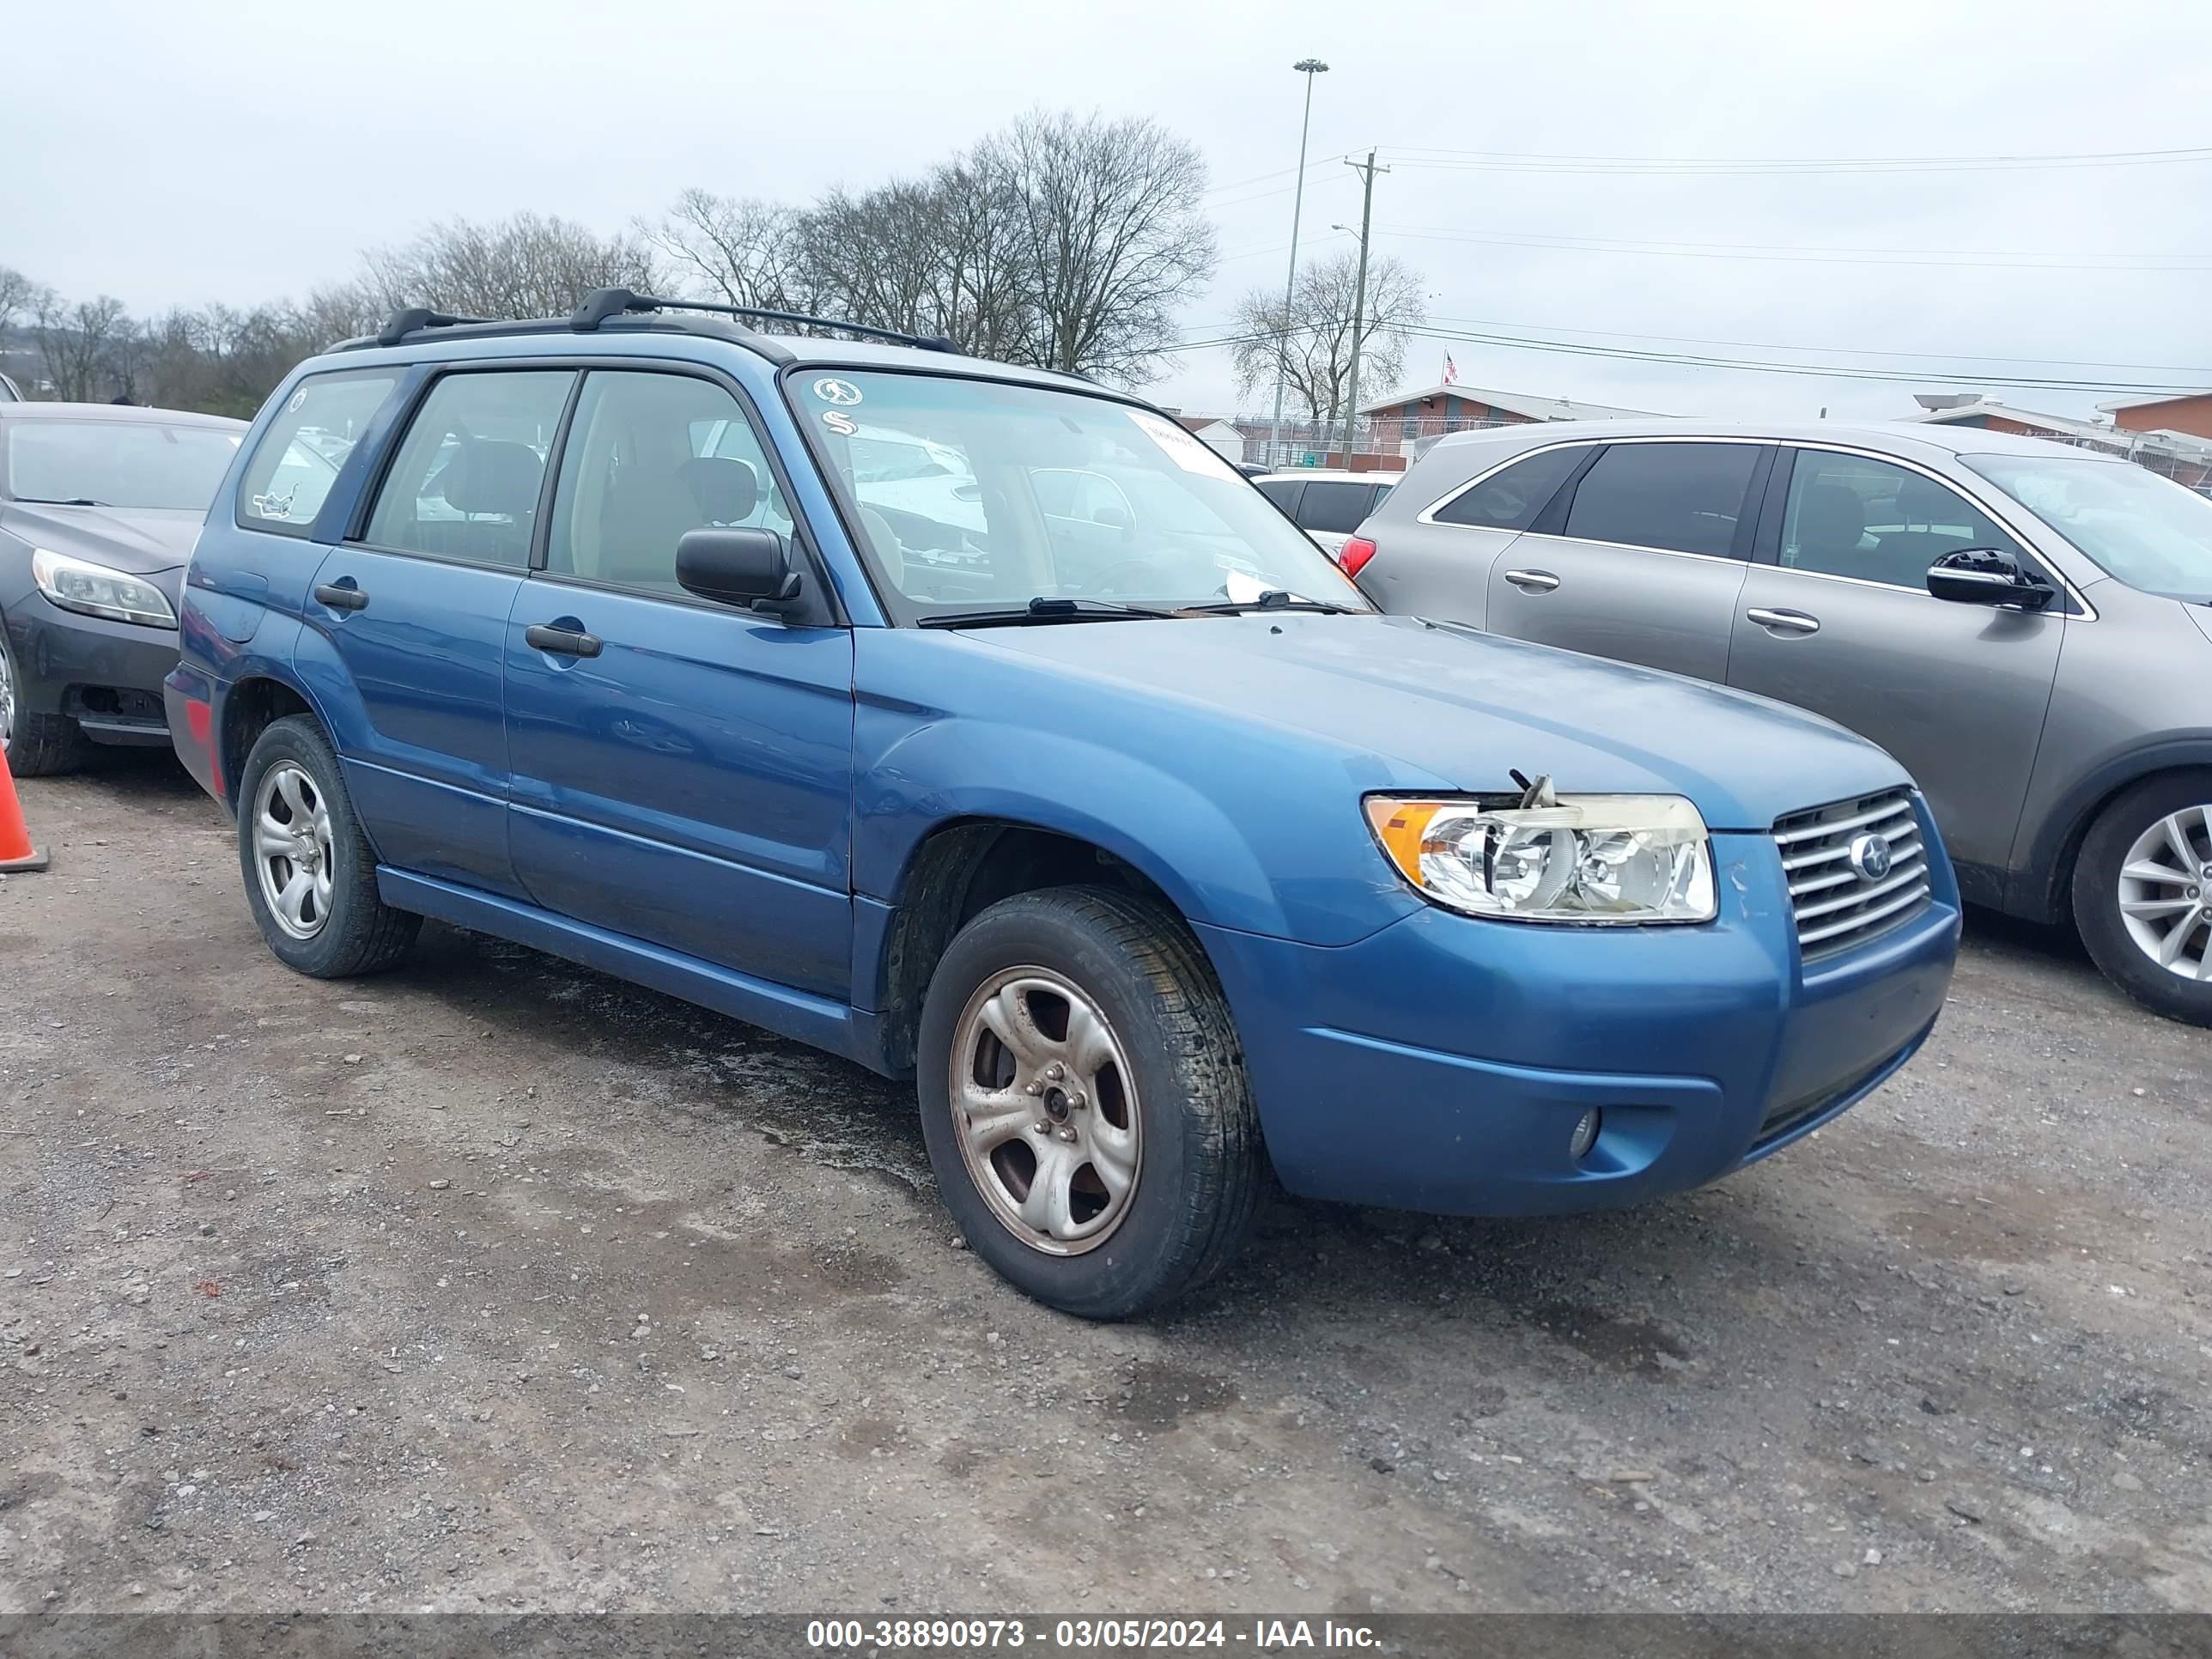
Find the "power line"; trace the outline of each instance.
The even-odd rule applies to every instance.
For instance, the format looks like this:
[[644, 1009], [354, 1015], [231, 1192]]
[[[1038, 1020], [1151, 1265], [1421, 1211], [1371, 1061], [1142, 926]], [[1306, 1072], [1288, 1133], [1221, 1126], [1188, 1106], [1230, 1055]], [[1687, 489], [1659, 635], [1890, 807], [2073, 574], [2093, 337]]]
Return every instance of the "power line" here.
[[1703, 174], [1777, 174], [2055, 170], [2177, 165], [2212, 161], [2212, 146], [2149, 150], [1972, 156], [1812, 157], [1791, 158], [1615, 156], [1451, 149], [1430, 147], [1391, 147], [1390, 154], [1409, 168], [1449, 170], [1687, 176]]
[[1379, 234], [1487, 246], [1511, 246], [1573, 252], [1677, 258], [1743, 259], [1766, 262], [2060, 271], [2100, 271], [2148, 274], [2212, 271], [2212, 253], [2133, 256], [2130, 258], [2197, 260], [2197, 264], [2146, 264], [2069, 260], [2038, 254], [1997, 258], [1917, 257], [1904, 250], [1893, 251], [1902, 257], [1881, 257], [1890, 250], [1794, 249], [1784, 245], [1676, 243], [1538, 234], [1521, 235], [1486, 235], [1437, 228], [1384, 226], [1378, 228]]

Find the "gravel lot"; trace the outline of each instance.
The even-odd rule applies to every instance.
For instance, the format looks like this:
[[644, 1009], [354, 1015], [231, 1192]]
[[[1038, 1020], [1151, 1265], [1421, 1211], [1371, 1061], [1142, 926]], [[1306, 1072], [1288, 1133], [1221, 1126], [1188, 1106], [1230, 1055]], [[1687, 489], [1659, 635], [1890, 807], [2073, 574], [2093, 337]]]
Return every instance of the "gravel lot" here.
[[226, 822], [164, 756], [140, 753], [21, 791], [53, 870], [0, 884], [0, 1611], [355, 1608], [935, 1611], [2212, 1609], [2205, 1374], [2211, 1327], [2212, 1036], [2137, 1012], [2063, 940], [1977, 918], [1949, 1010], [1907, 1073], [1819, 1137], [1717, 1188], [1628, 1215], [1525, 1223], [1449, 1222], [1278, 1201], [1237, 1270], [1170, 1319], [1091, 1328], [1024, 1303], [957, 1245], [932, 1189], [909, 1096], [838, 1061], [525, 950], [434, 927], [399, 973], [347, 985], [297, 979], [268, 957], [248, 920]]

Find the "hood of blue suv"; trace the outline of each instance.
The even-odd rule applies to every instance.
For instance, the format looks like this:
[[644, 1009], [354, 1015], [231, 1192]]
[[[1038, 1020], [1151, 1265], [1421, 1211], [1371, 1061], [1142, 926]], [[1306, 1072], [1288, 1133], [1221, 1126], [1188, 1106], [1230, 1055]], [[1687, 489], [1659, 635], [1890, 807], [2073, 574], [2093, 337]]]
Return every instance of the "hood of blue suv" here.
[[1389, 757], [1395, 775], [1362, 787], [1484, 793], [1513, 791], [1512, 771], [1550, 775], [1560, 792], [1668, 793], [1689, 797], [1714, 830], [1765, 830], [1783, 814], [1908, 782], [1902, 768], [1882, 750], [1823, 718], [1778, 703], [1667, 674], [1410, 617], [1283, 612], [1176, 622], [1116, 621], [973, 630], [971, 640], [1048, 660], [1060, 669], [1124, 683], [1133, 693], [1188, 696], [1223, 713], [1301, 731], [1332, 747]]
[[177, 569], [186, 563], [207, 514], [202, 510], [46, 506], [12, 501], [0, 505], [0, 528], [30, 546], [88, 561], [131, 574], [145, 576]]

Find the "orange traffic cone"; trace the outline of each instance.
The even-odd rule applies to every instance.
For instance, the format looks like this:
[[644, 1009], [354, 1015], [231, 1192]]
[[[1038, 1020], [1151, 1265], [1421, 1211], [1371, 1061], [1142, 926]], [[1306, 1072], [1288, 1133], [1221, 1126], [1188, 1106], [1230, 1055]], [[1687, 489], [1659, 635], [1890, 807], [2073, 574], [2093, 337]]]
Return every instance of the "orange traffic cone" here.
[[6, 762], [4, 748], [0, 748], [0, 874], [39, 871], [48, 867], [49, 857], [33, 848], [16, 791]]

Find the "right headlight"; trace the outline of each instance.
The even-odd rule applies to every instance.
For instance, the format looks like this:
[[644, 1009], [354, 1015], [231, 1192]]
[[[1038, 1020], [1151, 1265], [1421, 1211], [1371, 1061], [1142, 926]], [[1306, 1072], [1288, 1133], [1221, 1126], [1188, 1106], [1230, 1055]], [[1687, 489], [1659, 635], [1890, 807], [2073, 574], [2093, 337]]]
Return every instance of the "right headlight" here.
[[1713, 920], [1718, 910], [1707, 829], [1692, 802], [1675, 796], [1564, 795], [1554, 805], [1530, 807], [1488, 804], [1480, 798], [1409, 799], [1376, 795], [1363, 803], [1381, 848], [1408, 882], [1437, 902], [1474, 915], [1540, 922], [1624, 923], [1695, 922]]

